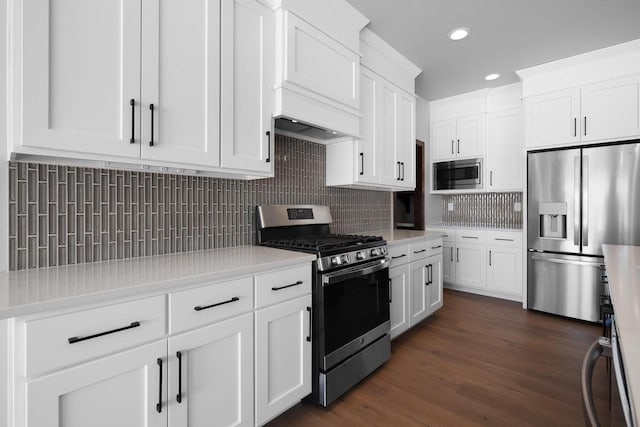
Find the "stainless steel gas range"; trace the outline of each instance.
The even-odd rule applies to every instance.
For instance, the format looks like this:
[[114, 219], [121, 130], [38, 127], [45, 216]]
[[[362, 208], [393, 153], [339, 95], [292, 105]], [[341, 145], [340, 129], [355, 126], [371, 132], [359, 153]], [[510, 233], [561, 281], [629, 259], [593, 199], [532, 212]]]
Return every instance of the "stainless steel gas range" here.
[[310, 399], [323, 406], [327, 406], [390, 358], [389, 276], [388, 272], [389, 260], [385, 241], [379, 236], [338, 235], [330, 233], [331, 214], [328, 207], [309, 205], [264, 205], [257, 208], [257, 244], [283, 249], [313, 253], [318, 256], [314, 264], [312, 323], [313, 327], [312, 340], [313, 354], [312, 367], [313, 391]]

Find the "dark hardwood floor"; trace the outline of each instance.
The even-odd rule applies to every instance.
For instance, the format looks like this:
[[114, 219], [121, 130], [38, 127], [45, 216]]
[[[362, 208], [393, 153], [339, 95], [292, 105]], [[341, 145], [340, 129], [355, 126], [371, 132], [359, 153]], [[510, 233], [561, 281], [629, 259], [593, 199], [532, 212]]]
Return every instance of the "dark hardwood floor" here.
[[[505, 426], [584, 426], [581, 401], [580, 378], [581, 363], [587, 348], [601, 333], [600, 326], [524, 310], [519, 303], [445, 290], [445, 306], [434, 315], [392, 342], [392, 357], [387, 363], [327, 409], [305, 403], [299, 404], [270, 423], [269, 427], [304, 426], [463, 426], [471, 425]], [[608, 383], [605, 367], [605, 358], [600, 358], [594, 377], [594, 394], [602, 426], [624, 426], [614, 378], [612, 382], [612, 412], [608, 411]]]

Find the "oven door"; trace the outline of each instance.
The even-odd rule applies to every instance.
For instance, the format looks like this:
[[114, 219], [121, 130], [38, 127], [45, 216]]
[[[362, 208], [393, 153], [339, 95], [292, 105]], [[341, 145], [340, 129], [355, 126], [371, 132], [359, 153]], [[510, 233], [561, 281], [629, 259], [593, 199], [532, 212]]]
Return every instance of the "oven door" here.
[[318, 307], [319, 311], [319, 342], [320, 370], [325, 372], [390, 331], [388, 258], [332, 272], [320, 274]]
[[456, 161], [433, 163], [434, 183], [434, 190], [469, 189], [482, 189], [482, 159], [473, 159], [471, 160]]

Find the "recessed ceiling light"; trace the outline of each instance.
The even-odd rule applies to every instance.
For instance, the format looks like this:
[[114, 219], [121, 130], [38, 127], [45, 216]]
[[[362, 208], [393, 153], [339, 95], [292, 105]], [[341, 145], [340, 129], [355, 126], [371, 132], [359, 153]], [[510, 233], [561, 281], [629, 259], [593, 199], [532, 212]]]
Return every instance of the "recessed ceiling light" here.
[[465, 38], [469, 35], [470, 30], [467, 28], [459, 28], [452, 30], [449, 34], [449, 38], [452, 40], [456, 41], [461, 40]]
[[294, 123], [298, 123], [298, 120], [292, 119], [291, 118], [291, 122]]
[[498, 79], [500, 76], [501, 75], [497, 73], [493, 73], [491, 74], [487, 74], [489, 75], [485, 76], [485, 80], [490, 81]]

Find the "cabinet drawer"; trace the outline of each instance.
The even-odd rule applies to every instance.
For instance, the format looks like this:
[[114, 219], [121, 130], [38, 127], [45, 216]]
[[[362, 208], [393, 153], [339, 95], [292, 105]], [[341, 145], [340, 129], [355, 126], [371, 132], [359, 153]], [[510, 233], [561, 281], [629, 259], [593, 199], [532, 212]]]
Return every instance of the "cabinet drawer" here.
[[443, 240], [441, 239], [432, 239], [428, 241], [427, 242], [427, 256], [429, 257], [434, 255], [441, 254], [443, 251]]
[[51, 317], [24, 322], [26, 361], [25, 376], [32, 376], [112, 353], [156, 339], [161, 338], [165, 335], [165, 295], [154, 297]]
[[440, 234], [443, 240], [447, 242], [451, 242], [455, 241], [456, 237], [456, 232], [455, 230], [447, 229], [433, 229], [427, 228], [427, 231]]
[[201, 326], [248, 312], [253, 310], [254, 305], [253, 290], [253, 277], [216, 284], [169, 294], [169, 329], [171, 334]]
[[[411, 262], [428, 257], [429, 255], [429, 251], [431, 247], [431, 241], [425, 241], [414, 242], [409, 245], [409, 261]], [[432, 246], [437, 246], [436, 244]]]
[[522, 247], [522, 233], [518, 232], [507, 232], [493, 231], [487, 233], [487, 244], [491, 245], [495, 245], [515, 247]]
[[306, 265], [300, 267], [258, 275], [255, 278], [255, 307], [260, 308], [284, 301], [307, 294], [311, 292], [311, 265]]
[[394, 246], [388, 247], [388, 251], [390, 259], [390, 268], [401, 265], [406, 264], [409, 260], [409, 245], [396, 245]]
[[456, 242], [461, 243], [475, 243], [484, 244], [486, 240], [486, 232], [482, 230], [458, 230], [456, 233]]

